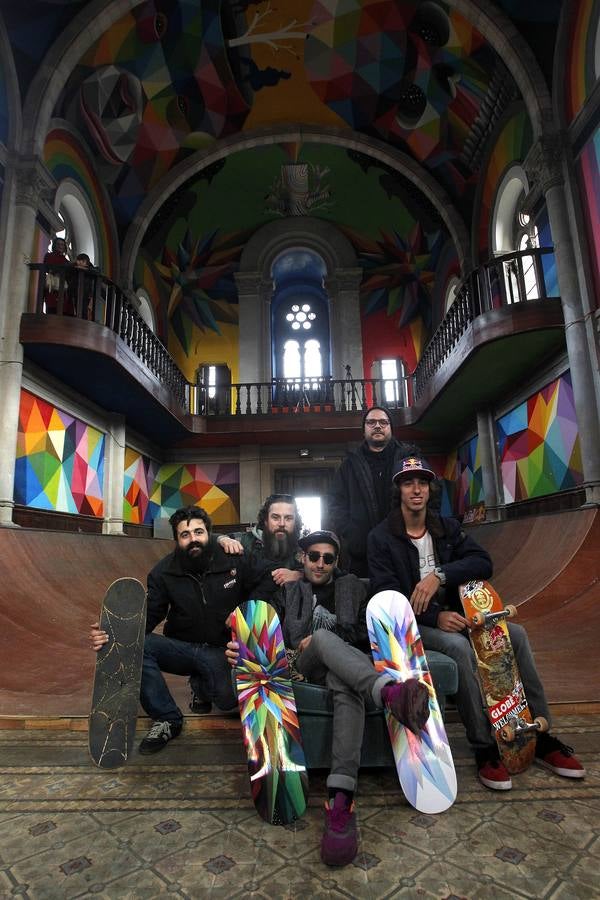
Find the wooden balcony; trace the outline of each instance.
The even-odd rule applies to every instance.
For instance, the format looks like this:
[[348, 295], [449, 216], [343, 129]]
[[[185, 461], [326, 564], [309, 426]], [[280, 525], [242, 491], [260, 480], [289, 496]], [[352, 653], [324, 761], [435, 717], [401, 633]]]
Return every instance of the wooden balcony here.
[[461, 285], [454, 303], [431, 338], [414, 373], [401, 380], [334, 378], [285, 379], [210, 387], [188, 383], [168, 352], [117, 285], [98, 273], [66, 267], [51, 267], [59, 278], [53, 312], [47, 311], [44, 293], [47, 269], [43, 264], [30, 265], [35, 312], [22, 316], [20, 337], [28, 358], [103, 408], [124, 414], [132, 427], [164, 446], [177, 444], [211, 446], [237, 445], [243, 435], [260, 443], [323, 443], [358, 439], [363, 411], [377, 402], [391, 408], [397, 433], [413, 438], [460, 436], [479, 409], [506, 396], [565, 347], [561, 305], [550, 284], [553, 260], [551, 250], [534, 250], [497, 257], [470, 275]]

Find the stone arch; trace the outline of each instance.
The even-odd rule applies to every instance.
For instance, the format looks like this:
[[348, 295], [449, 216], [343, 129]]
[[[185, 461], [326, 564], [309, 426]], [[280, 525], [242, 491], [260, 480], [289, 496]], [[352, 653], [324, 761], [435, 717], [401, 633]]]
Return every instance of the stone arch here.
[[311, 217], [298, 217], [278, 220], [266, 224], [253, 235], [243, 251], [236, 279], [239, 297], [239, 353], [240, 381], [271, 381], [271, 301], [273, 290], [271, 271], [274, 261], [287, 249], [302, 247], [317, 253], [324, 261], [327, 270], [326, 287], [329, 297], [332, 371], [334, 379], [344, 377], [344, 366], [349, 365], [355, 378], [361, 378], [363, 373], [359, 292], [362, 270], [357, 264], [355, 252], [347, 238], [331, 223]]
[[5, 79], [8, 109], [8, 124], [7, 147], [9, 151], [20, 145], [22, 128], [22, 116], [20, 95], [16, 70], [9, 38], [3, 21], [0, 17], [0, 54], [1, 64]]
[[456, 248], [458, 257], [462, 268], [468, 258], [469, 236], [463, 220], [445, 191], [426, 170], [410, 156], [392, 148], [382, 141], [366, 137], [356, 133], [334, 129], [304, 127], [294, 128], [263, 129], [259, 132], [250, 132], [220, 141], [210, 148], [198, 152], [175, 167], [155, 189], [150, 192], [138, 210], [129, 227], [123, 243], [121, 277], [124, 284], [131, 284], [136, 257], [144, 235], [152, 220], [165, 200], [186, 181], [214, 162], [242, 150], [284, 142], [323, 143], [358, 151], [388, 166], [411, 180], [435, 207], [447, 228]]

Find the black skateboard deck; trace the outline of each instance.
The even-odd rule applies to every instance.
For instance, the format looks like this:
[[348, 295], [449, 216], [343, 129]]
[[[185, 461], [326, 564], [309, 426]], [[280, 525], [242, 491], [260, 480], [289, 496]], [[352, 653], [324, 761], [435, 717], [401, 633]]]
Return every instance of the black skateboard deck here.
[[95, 764], [101, 768], [111, 769], [123, 766], [126, 762], [133, 746], [139, 700], [142, 662], [146, 617], [146, 593], [143, 585], [135, 578], [122, 578], [113, 582], [108, 589], [103, 602], [99, 627], [108, 634], [109, 640], [97, 654], [91, 709], [89, 720], [89, 752]]

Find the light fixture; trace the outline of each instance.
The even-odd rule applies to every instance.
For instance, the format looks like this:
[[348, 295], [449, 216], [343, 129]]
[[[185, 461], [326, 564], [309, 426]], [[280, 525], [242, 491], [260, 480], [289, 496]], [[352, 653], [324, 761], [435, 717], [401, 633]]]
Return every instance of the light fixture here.
[[302, 458], [309, 458], [310, 456], [310, 452], [309, 448], [300, 448], [299, 451], [299, 457]]

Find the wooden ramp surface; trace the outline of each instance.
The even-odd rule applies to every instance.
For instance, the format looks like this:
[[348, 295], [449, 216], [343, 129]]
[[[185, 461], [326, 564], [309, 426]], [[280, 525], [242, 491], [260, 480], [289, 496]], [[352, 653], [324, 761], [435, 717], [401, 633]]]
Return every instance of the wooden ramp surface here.
[[173, 548], [172, 541], [1, 528], [0, 537], [0, 715], [75, 716], [88, 715], [95, 658], [87, 639], [90, 624], [98, 619], [103, 596], [110, 583], [118, 577], [133, 576], [145, 584], [148, 571]]
[[584, 509], [470, 528], [469, 533], [489, 551], [494, 561], [493, 584], [505, 603], [518, 605], [519, 621], [526, 627], [548, 698], [552, 702], [598, 702], [600, 698], [600, 657], [597, 650], [597, 640], [600, 633], [600, 515], [596, 509]]

